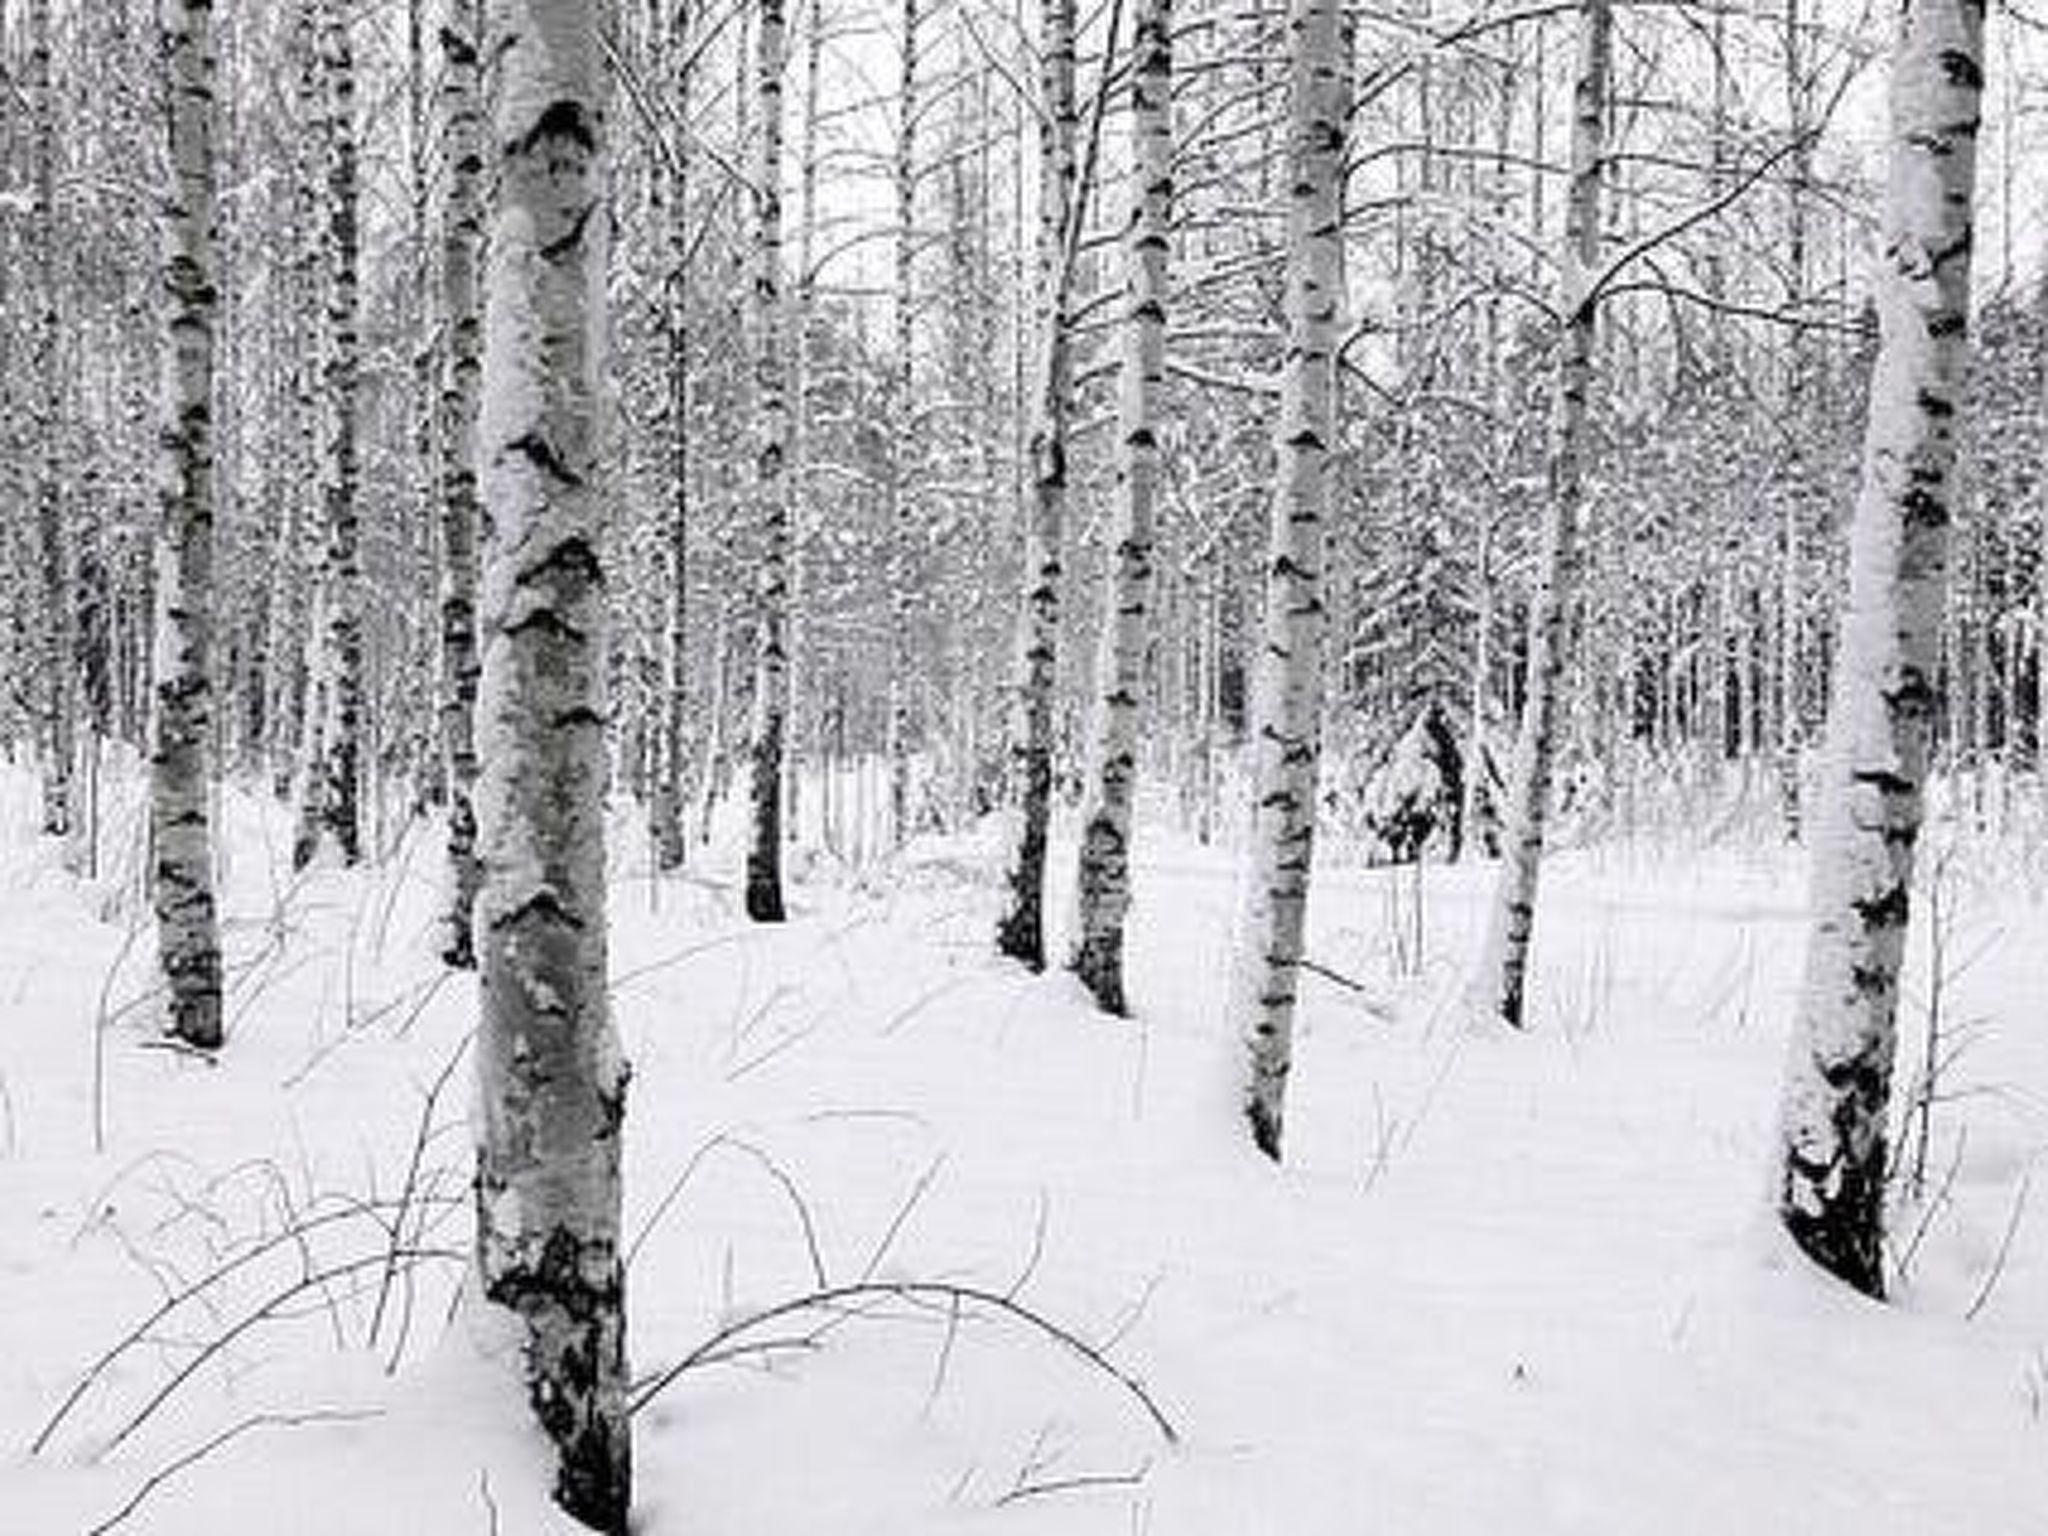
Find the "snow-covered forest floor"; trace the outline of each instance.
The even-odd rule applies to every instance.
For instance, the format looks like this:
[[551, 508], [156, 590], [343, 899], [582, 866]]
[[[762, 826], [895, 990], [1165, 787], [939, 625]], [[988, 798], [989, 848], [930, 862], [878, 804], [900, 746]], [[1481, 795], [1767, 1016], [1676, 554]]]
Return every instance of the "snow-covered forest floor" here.
[[[1065, 975], [1031, 978], [991, 957], [1000, 839], [921, 842], [898, 862], [861, 871], [801, 860], [787, 927], [749, 926], [718, 857], [658, 885], [623, 827], [614, 861], [612, 975], [633, 1072], [627, 1153], [631, 1354], [644, 1381], [750, 1316], [833, 1286], [870, 1289], [740, 1331], [651, 1396], [636, 1417], [640, 1528], [649, 1533], [1435, 1533], [2036, 1532], [2048, 1528], [2048, 1213], [2029, 1176], [2048, 1139], [2048, 962], [2030, 833], [1940, 856], [1942, 986], [1919, 931], [1907, 1014], [1916, 1033], [1937, 999], [1946, 1045], [1923, 1201], [1900, 1215], [1898, 1304], [1878, 1308], [1788, 1262], [1760, 1216], [1803, 892], [1799, 855], [1732, 835], [1619, 838], [1550, 865], [1528, 1035], [1475, 1031], [1457, 1003], [1485, 870], [1372, 872], [1332, 852], [1317, 880], [1311, 956], [1334, 974], [1308, 981], [1284, 1171], [1251, 1154], [1234, 1119], [1235, 1049], [1215, 1018], [1233, 862], [1175, 832], [1156, 806], [1143, 831], [1131, 969], [1135, 1021], [1095, 1016]], [[289, 877], [284, 813], [232, 791], [223, 802], [231, 1042], [212, 1063], [155, 1039], [133, 791], [111, 795], [99, 876], [73, 875], [34, 833], [32, 779], [0, 776], [0, 1530], [25, 1536], [107, 1529], [156, 1532], [563, 1532], [500, 1330], [456, 1296], [467, 1242], [469, 980], [444, 978], [428, 941], [438, 857], [424, 828], [377, 868]], [[27, 1449], [91, 1366], [126, 1340], [32, 1456]]]

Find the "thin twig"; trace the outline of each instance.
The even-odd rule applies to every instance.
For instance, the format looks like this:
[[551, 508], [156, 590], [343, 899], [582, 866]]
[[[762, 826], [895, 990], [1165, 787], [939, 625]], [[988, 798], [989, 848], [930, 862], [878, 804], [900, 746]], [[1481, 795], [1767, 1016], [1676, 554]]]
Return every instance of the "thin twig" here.
[[1988, 1301], [2005, 1268], [2012, 1244], [2020, 1224], [2030, 1190], [2033, 1169], [2031, 1163], [2019, 1179], [2006, 1225], [1991, 1265], [1964, 1315], [1966, 1320], [1973, 1320]]
[[1179, 1432], [1141, 1381], [1114, 1364], [1101, 1350], [1050, 1319], [1004, 1295], [975, 1286], [955, 1283], [865, 1280], [796, 1297], [722, 1328], [675, 1364], [663, 1370], [629, 1401], [628, 1413], [637, 1413], [683, 1374], [719, 1355], [732, 1341], [761, 1326], [806, 1310], [833, 1307], [850, 1300], [883, 1297], [924, 1305], [940, 1302], [968, 1303], [990, 1309], [1024, 1323], [1059, 1344], [1116, 1382], [1139, 1404], [1167, 1443], [1178, 1444]]
[[1002, 1507], [1031, 1498], [1053, 1494], [1109, 1487], [1127, 1487], [1142, 1484], [1149, 1474], [1151, 1463], [1149, 1458], [1130, 1473], [1086, 1474], [1048, 1481], [1021, 1483], [994, 1500], [995, 1507]]

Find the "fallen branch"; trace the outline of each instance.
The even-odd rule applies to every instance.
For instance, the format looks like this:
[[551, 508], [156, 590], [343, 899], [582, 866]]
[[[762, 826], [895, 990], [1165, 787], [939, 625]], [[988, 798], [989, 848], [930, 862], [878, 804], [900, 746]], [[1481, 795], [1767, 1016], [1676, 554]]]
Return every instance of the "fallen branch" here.
[[1013, 1318], [1053, 1340], [1121, 1386], [1144, 1410], [1167, 1444], [1179, 1444], [1178, 1431], [1140, 1380], [1115, 1365], [1102, 1351], [1070, 1331], [1010, 1297], [975, 1286], [940, 1282], [897, 1282], [866, 1280], [801, 1295], [720, 1329], [630, 1398], [628, 1414], [637, 1413], [684, 1373], [719, 1358], [735, 1340], [760, 1327], [804, 1311], [836, 1307], [845, 1302], [864, 1299], [895, 1299], [919, 1305], [979, 1306]]

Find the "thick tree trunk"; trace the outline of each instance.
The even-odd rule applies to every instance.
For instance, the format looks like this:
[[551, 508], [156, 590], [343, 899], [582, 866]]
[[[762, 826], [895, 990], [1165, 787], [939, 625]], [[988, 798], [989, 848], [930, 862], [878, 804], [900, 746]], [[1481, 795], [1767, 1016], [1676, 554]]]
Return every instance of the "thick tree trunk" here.
[[1336, 339], [1343, 300], [1342, 183], [1349, 101], [1346, 34], [1339, 0], [1292, 0], [1289, 12], [1289, 114], [1285, 183], [1288, 209], [1285, 294], [1286, 348], [1276, 445], [1277, 483], [1271, 505], [1262, 626], [1252, 697], [1253, 760], [1248, 850], [1228, 987], [1229, 1019], [1243, 1034], [1249, 1061], [1243, 1107], [1255, 1146], [1276, 1161], [1280, 1156], [1294, 1014], [1308, 909], [1320, 740], [1325, 534], [1335, 423]]
[[1172, 184], [1172, 0], [1141, 0], [1134, 18], [1132, 94], [1132, 198], [1125, 235], [1125, 314], [1119, 418], [1122, 451], [1121, 482], [1114, 527], [1115, 559], [1106, 584], [1096, 713], [1081, 831], [1072, 967], [1103, 1009], [1117, 1015], [1126, 1011], [1122, 958], [1125, 920], [1131, 903], [1130, 860], [1140, 705], [1150, 630], [1148, 604], [1152, 577], [1154, 516], [1160, 461], [1158, 407], [1163, 381]]
[[1043, 893], [1052, 793], [1054, 699], [1067, 480], [1067, 439], [1073, 384], [1070, 300], [1072, 226], [1078, 217], [1076, 142], [1074, 0], [1042, 0], [1040, 41], [1039, 190], [1036, 298], [1040, 360], [1029, 442], [1031, 492], [1026, 512], [1023, 609], [1020, 615], [1009, 750], [1017, 832], [1007, 875], [1008, 905], [996, 932], [999, 952], [1039, 971], [1045, 964]]
[[1565, 328], [1553, 401], [1541, 566], [1528, 629], [1527, 679], [1505, 815], [1504, 856], [1480, 960], [1479, 985], [1491, 989], [1487, 1004], [1501, 1019], [1516, 1027], [1523, 1025], [1526, 975], [1555, 758], [1568, 621], [1579, 583], [1579, 523], [1583, 507], [1597, 296], [1590, 291], [1599, 254], [1603, 133], [1612, 45], [1612, 0], [1579, 0], [1579, 47], [1560, 307]]
[[473, 910], [480, 874], [476, 852], [474, 720], [479, 667], [476, 630], [478, 499], [476, 443], [481, 338], [477, 275], [482, 221], [478, 185], [483, 162], [479, 135], [480, 21], [476, 0], [448, 0], [441, 30], [440, 128], [443, 143], [442, 206], [440, 211], [442, 324], [445, 336], [439, 396], [438, 455], [442, 534], [440, 617], [440, 726], [447, 790], [448, 905], [443, 917], [442, 957], [461, 969], [475, 966]]
[[324, 124], [328, 278], [324, 364], [327, 421], [320, 483], [325, 504], [327, 545], [322, 579], [317, 676], [321, 698], [294, 855], [297, 868], [311, 862], [323, 845], [331, 844], [343, 865], [360, 860], [364, 664], [358, 507], [359, 334], [358, 329], [359, 240], [354, 55], [346, 0], [319, 0], [319, 61], [326, 85]]
[[556, 1498], [569, 1513], [601, 1532], [625, 1536], [631, 1495], [620, 1224], [620, 1149], [627, 1075], [607, 1001], [604, 801], [606, 786], [604, 520], [600, 418], [608, 217], [600, 0], [489, 0], [484, 56], [492, 62], [488, 139], [491, 154], [483, 389], [478, 435], [486, 512], [481, 613], [479, 831], [484, 873], [476, 912], [483, 1009], [477, 1047], [482, 1118], [477, 1181], [479, 1271], [483, 1293], [524, 1320], [530, 1400], [559, 1455]]
[[787, 656], [787, 573], [789, 532], [785, 462], [788, 434], [784, 309], [782, 297], [782, 171], [785, 22], [782, 0], [759, 0], [756, 33], [757, 92], [760, 111], [754, 183], [756, 221], [754, 290], [756, 421], [755, 490], [761, 538], [755, 642], [756, 652], [750, 745], [752, 819], [745, 888], [746, 911], [757, 922], [782, 922], [785, 916], [781, 872], [783, 760], [788, 691]]
[[222, 1044], [222, 976], [213, 879], [209, 812], [213, 753], [211, 669], [214, 549], [212, 401], [215, 363], [217, 207], [215, 197], [216, 72], [210, 0], [180, 0], [165, 12], [171, 182], [164, 278], [169, 304], [161, 435], [166, 459], [157, 566], [156, 708], [151, 783], [153, 890], [171, 1034], [191, 1045], [209, 1051]]
[[1876, 293], [1882, 336], [1869, 402], [1861, 484], [1851, 532], [1850, 581], [1828, 718], [1824, 786], [1816, 804], [1808, 944], [1792, 1039], [1782, 1113], [1783, 1163], [1777, 1206], [1786, 1230], [1817, 1263], [1870, 1296], [1885, 1293], [1882, 1244], [1887, 1110], [1895, 1047], [1898, 988], [1933, 720], [1959, 417], [1965, 386], [1976, 140], [1982, 88], [1984, 11], [1975, 0], [1910, 0], [1899, 9], [1890, 94], [1890, 161]]

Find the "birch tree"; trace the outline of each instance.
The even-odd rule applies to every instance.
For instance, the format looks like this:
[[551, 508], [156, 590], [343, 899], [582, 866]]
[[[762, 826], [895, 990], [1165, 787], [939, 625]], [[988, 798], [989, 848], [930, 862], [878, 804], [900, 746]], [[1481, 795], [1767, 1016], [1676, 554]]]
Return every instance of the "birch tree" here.
[[1114, 559], [1105, 587], [1095, 715], [1080, 845], [1072, 967], [1104, 1011], [1126, 1012], [1122, 961], [1124, 925], [1131, 901], [1130, 858], [1140, 700], [1143, 688], [1160, 453], [1158, 408], [1164, 380], [1167, 288], [1172, 192], [1172, 0], [1141, 0], [1134, 17], [1131, 117], [1132, 155], [1131, 200], [1124, 237], [1125, 293], [1119, 408], [1121, 463], [1113, 533]]
[[358, 422], [360, 405], [358, 161], [355, 122], [355, 61], [346, 0], [317, 0], [317, 46], [323, 84], [322, 148], [326, 181], [326, 257], [329, 265], [322, 361], [325, 415], [321, 478], [326, 544], [320, 591], [321, 622], [315, 638], [317, 703], [294, 859], [296, 867], [309, 863], [323, 846], [332, 846], [343, 865], [360, 859], [364, 650], [358, 514]]
[[620, 1221], [620, 1151], [627, 1070], [615, 1036], [607, 994], [604, 810], [606, 775], [604, 516], [600, 413], [608, 227], [600, 0], [489, 0], [484, 55], [491, 60], [485, 338], [478, 438], [487, 521], [482, 563], [478, 814], [483, 876], [476, 910], [482, 1001], [478, 1054], [481, 1119], [477, 1177], [478, 1257], [482, 1293], [523, 1320], [530, 1402], [557, 1451], [556, 1500], [596, 1530], [624, 1536], [631, 1494]]
[[886, 739], [889, 841], [899, 847], [908, 836], [913, 640], [912, 550], [918, 537], [912, 488], [912, 413], [914, 409], [915, 258], [918, 236], [915, 222], [918, 142], [920, 0], [903, 0], [893, 177], [895, 211], [892, 386], [897, 427], [888, 451], [889, 541], [889, 642]]
[[1477, 974], [1492, 1011], [1515, 1028], [1523, 1024], [1526, 974], [1555, 759], [1569, 616], [1579, 580], [1578, 539], [1583, 507], [1598, 295], [1594, 290], [1599, 253], [1603, 136], [1612, 48], [1612, 0], [1580, 0], [1571, 158], [1561, 282], [1564, 330], [1553, 392], [1541, 561], [1529, 619], [1525, 695], [1508, 790], [1502, 861]]
[[1895, 1048], [1898, 987], [1934, 717], [1960, 406], [1966, 372], [1976, 146], [1983, 78], [1983, 7], [1974, 0], [1907, 0], [1898, 10], [1889, 95], [1889, 166], [1876, 285], [1880, 346], [1868, 404], [1861, 479], [1850, 536], [1849, 586], [1828, 717], [1824, 777], [1815, 807], [1809, 926], [1782, 1107], [1779, 1215], [1790, 1236], [1815, 1262], [1869, 1296], [1885, 1294], [1882, 1242], [1887, 1113]]
[[[660, 758], [649, 816], [657, 866], [667, 872], [682, 867], [688, 839], [684, 827], [684, 784], [687, 753], [685, 718], [689, 702], [689, 529], [691, 509], [689, 427], [692, 393], [689, 362], [692, 232], [687, 210], [691, 184], [689, 135], [677, 134], [662, 164], [664, 275], [661, 303], [668, 483], [664, 545], [668, 599], [662, 643]], [[690, 21], [695, 8], [678, 4], [671, 13], [658, 55], [673, 77], [668, 81], [672, 109], [680, 122], [689, 120], [692, 78]]]
[[1284, 307], [1286, 337], [1261, 629], [1251, 714], [1253, 768], [1248, 850], [1228, 985], [1229, 1018], [1244, 1034], [1249, 1068], [1243, 1106], [1255, 1147], [1277, 1161], [1280, 1157], [1293, 1021], [1304, 943], [1313, 847], [1322, 700], [1321, 647], [1325, 615], [1323, 564], [1333, 436], [1337, 328], [1342, 305], [1342, 183], [1348, 111], [1347, 42], [1339, 0], [1291, 0], [1288, 18], [1288, 128], [1285, 176], [1287, 219]]
[[781, 922], [785, 916], [781, 874], [782, 780], [788, 697], [787, 633], [789, 524], [785, 470], [789, 418], [782, 295], [782, 213], [783, 83], [786, 28], [782, 0], [760, 0], [756, 33], [756, 86], [761, 116], [755, 172], [755, 268], [753, 289], [756, 413], [755, 491], [761, 536], [752, 730], [749, 748], [752, 810], [745, 893], [747, 914], [756, 921]]
[[60, 127], [53, 77], [50, 0], [31, 0], [28, 10], [28, 48], [23, 87], [32, 123], [35, 206], [30, 252], [35, 274], [30, 393], [35, 471], [35, 521], [43, 602], [38, 673], [43, 833], [61, 838], [72, 835], [75, 739], [70, 570], [66, 549], [59, 465], [62, 439], [59, 426], [63, 403], [62, 314], [58, 283], [59, 230], [56, 197]]
[[210, 0], [180, 0], [165, 13], [171, 183], [165, 214], [164, 284], [170, 307], [161, 415], [166, 487], [158, 529], [154, 733], [151, 782], [154, 903], [159, 923], [159, 955], [167, 989], [170, 1033], [194, 1047], [211, 1050], [222, 1044], [222, 976], [213, 879], [209, 808], [213, 765], [212, 614], [215, 541], [212, 477], [216, 310], [215, 59]]
[[1036, 970], [1044, 968], [1043, 897], [1052, 790], [1052, 736], [1065, 510], [1068, 484], [1067, 439], [1073, 383], [1070, 301], [1073, 234], [1078, 219], [1076, 138], [1074, 0], [1042, 0], [1040, 37], [1039, 192], [1035, 302], [1039, 358], [1029, 437], [1030, 495], [1026, 512], [1023, 609], [1020, 618], [1009, 740], [1012, 792], [1017, 802], [1015, 838], [1007, 873], [1008, 903], [997, 932], [998, 951]]
[[475, 0], [448, 0], [440, 34], [443, 55], [439, 101], [443, 159], [440, 208], [442, 348], [437, 433], [442, 540], [440, 635], [441, 740], [447, 786], [448, 905], [443, 918], [442, 958], [460, 969], [474, 967], [473, 907], [480, 874], [476, 851], [474, 718], [478, 670], [476, 612], [478, 509], [476, 438], [481, 337], [477, 282], [481, 213], [477, 183], [483, 166], [479, 138], [479, 16]]

